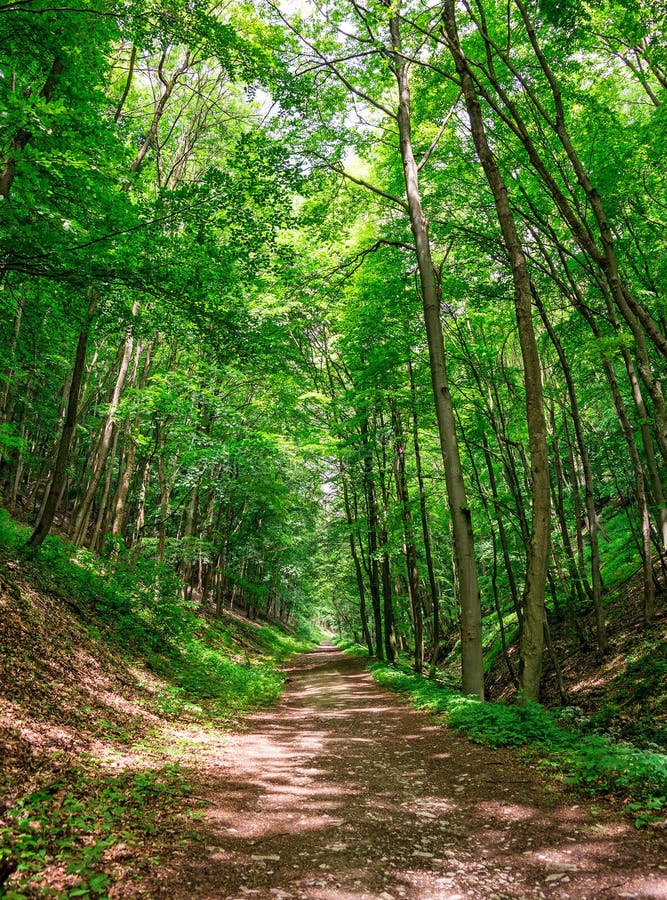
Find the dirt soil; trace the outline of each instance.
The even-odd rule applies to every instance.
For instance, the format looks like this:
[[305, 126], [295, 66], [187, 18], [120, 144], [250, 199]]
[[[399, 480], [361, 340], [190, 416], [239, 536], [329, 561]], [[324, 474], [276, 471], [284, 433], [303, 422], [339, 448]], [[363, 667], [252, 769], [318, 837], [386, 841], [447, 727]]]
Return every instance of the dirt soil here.
[[188, 774], [202, 813], [189, 832], [173, 827], [171, 842], [160, 841], [160, 865], [150, 881], [124, 879], [112, 887], [110, 897], [198, 898], [306, 898], [310, 900], [363, 900], [471, 898], [667, 898], [667, 836], [661, 828], [638, 831], [610, 805], [577, 799], [512, 751], [486, 749], [441, 726], [374, 683], [361, 661], [325, 645], [293, 661], [286, 691], [280, 705], [249, 718], [242, 733], [206, 738], [196, 750], [197, 768]]

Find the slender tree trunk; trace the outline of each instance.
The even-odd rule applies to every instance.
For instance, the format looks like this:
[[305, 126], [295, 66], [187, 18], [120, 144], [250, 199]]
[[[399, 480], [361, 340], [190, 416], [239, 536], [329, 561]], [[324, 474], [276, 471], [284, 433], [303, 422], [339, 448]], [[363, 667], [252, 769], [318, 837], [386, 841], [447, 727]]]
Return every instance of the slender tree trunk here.
[[339, 459], [339, 469], [343, 490], [344, 506], [348, 525], [350, 550], [354, 566], [359, 597], [361, 622], [363, 639], [368, 649], [369, 656], [373, 655], [372, 641], [368, 625], [366, 605], [366, 595], [362, 569], [356, 547], [354, 534], [357, 524], [353, 519], [346, 479], [342, 463]]
[[13, 373], [13, 366], [21, 325], [25, 300], [25, 296], [22, 292], [18, 299], [14, 320], [11, 343], [8, 354], [8, 364], [3, 375], [3, 381], [0, 396], [0, 422], [7, 422], [7, 403], [10, 385]]
[[[124, 434], [124, 448], [123, 463], [117, 486], [113, 504], [113, 515], [111, 531], [114, 538], [125, 538], [127, 523], [127, 504], [136, 463], [136, 455], [137, 445], [134, 435], [138, 432], [140, 424], [140, 417], [136, 416], [132, 423], [126, 423]], [[152, 360], [152, 351], [155, 344], [151, 344], [147, 349], [139, 385], [140, 392], [145, 388]], [[137, 348], [136, 362], [138, 363], [141, 350], [140, 343]]]
[[596, 617], [596, 629], [598, 648], [602, 654], [607, 654], [609, 647], [602, 603], [602, 583], [600, 563], [599, 536], [599, 527], [594, 495], [594, 477], [587, 444], [584, 435], [577, 397], [568, 361], [561, 343], [551, 324], [544, 307], [538, 295], [534, 291], [534, 298], [542, 320], [559, 359], [566, 384], [575, 438], [583, 472], [586, 515], [591, 557], [590, 565], [592, 594], [592, 599]]
[[[490, 506], [484, 491], [478, 468], [475, 461], [469, 441], [465, 441], [477, 491], [485, 511], [489, 525], [493, 550], [492, 557], [491, 580], [493, 598], [499, 626], [503, 654], [510, 678], [515, 688], [519, 689], [519, 681], [514, 670], [509, 653], [505, 629], [503, 613], [499, 596], [497, 580], [498, 568], [496, 534], [494, 528], [494, 516], [492, 516]], [[498, 514], [495, 474], [491, 463], [485, 434], [481, 439], [486, 450], [485, 457], [490, 478], [490, 483], [494, 508], [494, 515], [497, 516], [495, 524], [499, 526], [499, 532], [505, 537], [503, 518]], [[517, 618], [519, 637], [521, 634], [522, 614], [518, 601], [518, 597], [514, 594], [513, 603]], [[507, 571], [511, 573], [509, 566], [509, 557], [505, 561]], [[513, 575], [510, 582], [514, 584]], [[515, 585], [512, 590], [517, 591]]]
[[667, 553], [667, 504], [649, 426], [650, 418], [645, 404], [640, 385], [636, 376], [631, 355], [627, 348], [623, 348], [623, 356], [630, 381], [634, 400], [638, 415], [648, 477], [656, 513], [656, 519], [662, 545], [662, 552]]
[[368, 534], [369, 574], [371, 598], [374, 624], [375, 654], [379, 660], [384, 660], [384, 655], [381, 602], [380, 595], [380, 575], [378, 557], [378, 516], [376, 492], [373, 474], [373, 467], [372, 454], [369, 443], [368, 422], [364, 419], [361, 426], [362, 438], [363, 469], [368, 521]]
[[586, 589], [586, 576], [584, 571], [578, 567], [578, 560], [575, 556], [571, 541], [565, 514], [564, 499], [565, 476], [560, 455], [560, 449], [555, 420], [555, 414], [552, 409], [553, 447], [553, 454], [556, 483], [556, 494], [554, 506], [561, 534], [562, 545], [570, 579], [575, 588], [581, 609], [585, 608], [588, 591]]
[[97, 307], [98, 299], [95, 294], [89, 304], [86, 323], [79, 335], [70, 385], [66, 415], [57, 451], [46, 501], [34, 530], [28, 541], [29, 546], [35, 548], [40, 547], [48, 534], [52, 525], [58, 501], [65, 484], [70, 447], [77, 423], [78, 404], [91, 325]]
[[[606, 352], [600, 351], [600, 357], [603, 369], [612, 397], [616, 413], [627, 447], [634, 474], [637, 505], [642, 528], [642, 538], [638, 548], [642, 558], [643, 570], [644, 606], [650, 620], [651, 611], [655, 605], [655, 590], [651, 557], [650, 529], [645, 528], [648, 505], [645, 474], [634, 439], [634, 433], [617, 380], [615, 370]], [[555, 244], [568, 280], [569, 290], [565, 290], [574, 306], [587, 322], [600, 347], [603, 334], [595, 317], [581, 295], [576, 281], [570, 273], [567, 263], [556, 239]], [[607, 310], [612, 326], [616, 327], [616, 320], [610, 298], [603, 282], [601, 289], [607, 303]], [[555, 282], [559, 283], [550, 255], [542, 244], [538, 241]], [[630, 359], [624, 355], [624, 359], [627, 369]]]
[[384, 649], [387, 662], [392, 665], [396, 662], [397, 647], [394, 617], [390, 559], [387, 550], [387, 531], [382, 527], [380, 534], [380, 546], [382, 550], [380, 567], [384, 618]]
[[137, 50], [136, 44], [132, 44], [128, 65], [128, 72], [123, 91], [118, 103], [114, 116], [114, 123], [118, 123], [121, 117], [124, 105], [130, 91], [134, 75]]
[[[381, 519], [379, 523], [378, 542], [378, 549], [381, 554], [380, 568], [383, 605], [383, 620], [385, 653], [387, 661], [393, 665], [396, 660], [397, 649], [390, 559], [388, 549], [388, 539], [387, 524], [389, 505], [389, 493], [386, 478], [387, 463], [385, 441], [383, 437], [382, 442], [382, 455], [378, 462], [378, 476], [382, 501]], [[381, 415], [380, 420], [381, 432], [384, 433], [384, 424]]]
[[452, 401], [445, 364], [445, 353], [435, 269], [433, 263], [427, 221], [422, 208], [418, 177], [418, 169], [413, 150], [411, 132], [411, 102], [409, 82], [409, 64], [401, 54], [400, 26], [398, 17], [392, 17], [390, 27], [398, 92], [397, 119], [409, 217], [415, 243], [430, 364], [433, 393], [451, 517], [460, 596], [461, 616], [460, 623], [461, 635], [462, 686], [464, 694], [475, 694], [483, 699], [484, 691], [480, 599], [471, 516], [461, 464]]
[[[116, 379], [112, 398], [103, 423], [99, 440], [94, 457], [91, 475], [75, 518], [72, 530], [72, 538], [75, 543], [80, 546], [84, 543], [95, 494], [100, 483], [115, 428], [115, 421], [114, 417], [119, 405], [131, 359], [134, 341], [131, 332], [125, 340], [120, 366]], [[139, 305], [135, 302], [132, 313], [136, 315]]]
[[405, 454], [405, 439], [400, 415], [394, 402], [390, 400], [390, 409], [395, 441], [394, 470], [397, 496], [402, 520], [404, 540], [404, 552], [407, 574], [407, 580], [412, 613], [415, 646], [414, 653], [414, 667], [417, 674], [422, 672], [424, 660], [423, 614], [423, 603], [419, 575], [406, 471]]
[[523, 616], [509, 550], [509, 545], [502, 511], [500, 507], [496, 476], [491, 455], [486, 436], [482, 434], [482, 443], [486, 467], [490, 482], [492, 501], [494, 509], [494, 517], [500, 540], [504, 566], [508, 580], [512, 602], [517, 618], [520, 634], [522, 629]]
[[411, 394], [412, 432], [413, 449], [419, 494], [421, 527], [429, 584], [433, 617], [432, 626], [432, 636], [433, 644], [431, 653], [432, 675], [437, 667], [440, 648], [440, 600], [433, 562], [430, 530], [429, 529], [426, 502], [426, 493], [422, 468], [418, 424], [415, 381], [411, 360], [408, 356], [408, 372]]
[[560, 699], [562, 705], [567, 705], [568, 698], [563, 676], [562, 669], [552, 637], [549, 623], [545, 609], [544, 626], [545, 643], [554, 668]]
[[90, 541], [90, 549], [94, 552], [99, 552], [101, 546], [104, 529], [108, 515], [108, 511], [107, 507], [109, 499], [114, 472], [114, 465], [117, 453], [118, 443], [118, 432], [114, 431], [112, 443], [106, 464], [106, 472], [93, 532]]

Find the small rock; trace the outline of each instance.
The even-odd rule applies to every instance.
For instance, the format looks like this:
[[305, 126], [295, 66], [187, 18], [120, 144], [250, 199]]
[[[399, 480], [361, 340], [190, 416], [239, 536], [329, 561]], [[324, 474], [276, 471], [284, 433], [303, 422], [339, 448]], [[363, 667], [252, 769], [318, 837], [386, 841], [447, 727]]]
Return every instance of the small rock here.
[[545, 865], [547, 871], [564, 874], [562, 873], [574, 872], [578, 871], [577, 865], [566, 862], [554, 862], [548, 861]]

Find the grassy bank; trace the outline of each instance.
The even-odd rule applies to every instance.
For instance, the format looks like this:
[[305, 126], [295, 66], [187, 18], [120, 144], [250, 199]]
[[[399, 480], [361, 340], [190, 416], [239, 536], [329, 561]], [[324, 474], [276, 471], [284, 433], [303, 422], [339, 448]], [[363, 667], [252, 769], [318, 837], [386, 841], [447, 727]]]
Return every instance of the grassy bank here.
[[197, 801], [189, 795], [188, 774], [200, 749], [251, 710], [276, 701], [284, 679], [278, 667], [289, 655], [311, 648], [319, 636], [306, 628], [287, 630], [275, 624], [251, 622], [231, 612], [218, 619], [202, 616], [194, 604], [184, 600], [174, 574], [145, 560], [130, 562], [117, 555], [103, 560], [53, 537], [34, 555], [25, 551], [27, 529], [0, 515], [0, 757], [0, 895], [12, 900], [27, 897], [105, 897], [115, 881], [130, 877], [139, 884], [160, 866], [155, 835], [169, 833], [175, 841], [188, 832], [188, 821], [197, 815]]

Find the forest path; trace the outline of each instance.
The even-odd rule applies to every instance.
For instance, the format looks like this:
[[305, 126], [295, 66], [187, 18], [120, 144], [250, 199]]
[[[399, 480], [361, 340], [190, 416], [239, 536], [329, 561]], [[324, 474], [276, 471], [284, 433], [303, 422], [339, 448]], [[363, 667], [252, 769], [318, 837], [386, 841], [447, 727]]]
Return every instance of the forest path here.
[[509, 751], [484, 749], [432, 721], [374, 683], [361, 660], [346, 656], [329, 644], [297, 658], [289, 668], [287, 689], [279, 705], [249, 718], [245, 731], [226, 737], [214, 753], [202, 746], [196, 795], [207, 802], [202, 820], [195, 825], [199, 840], [189, 840], [161, 857], [159, 884], [152, 885], [148, 895], [173, 898], [307, 898], [311, 900], [358, 900], [549, 897], [556, 898], [667, 897], [667, 863], [663, 836], [640, 833], [601, 804], [594, 808], [545, 783], [536, 769]]

